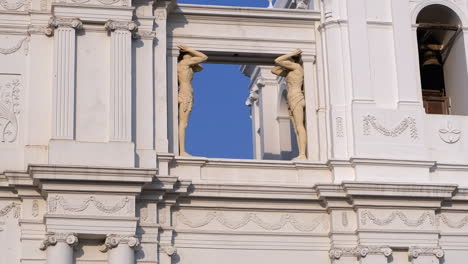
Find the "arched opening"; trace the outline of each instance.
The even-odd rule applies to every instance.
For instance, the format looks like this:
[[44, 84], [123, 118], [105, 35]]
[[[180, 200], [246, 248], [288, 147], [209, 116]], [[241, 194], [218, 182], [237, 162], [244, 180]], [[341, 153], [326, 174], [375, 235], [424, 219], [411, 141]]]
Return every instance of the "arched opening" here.
[[468, 97], [468, 81], [464, 40], [462, 32], [461, 20], [453, 10], [443, 5], [436, 4], [425, 7], [418, 15], [417, 20], [418, 27], [417, 34], [421, 83], [424, 106], [426, 113], [433, 114], [445, 114], [468, 115], [468, 104], [463, 103]]

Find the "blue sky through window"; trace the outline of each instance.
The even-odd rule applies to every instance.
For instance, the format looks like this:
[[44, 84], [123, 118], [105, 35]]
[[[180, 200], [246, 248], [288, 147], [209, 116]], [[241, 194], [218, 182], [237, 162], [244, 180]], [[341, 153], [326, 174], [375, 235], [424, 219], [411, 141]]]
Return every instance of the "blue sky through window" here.
[[255, 7], [268, 7], [268, 0], [178, 0], [178, 3], [192, 4], [213, 5], [234, 6]]
[[[205, 68], [202, 72], [196, 73], [193, 82], [195, 102], [187, 130], [186, 148], [189, 153], [196, 156], [215, 158], [230, 158], [253, 159], [252, 132], [249, 106], [245, 106], [245, 101], [249, 94], [248, 87], [250, 80], [239, 71], [241, 65], [202, 64]], [[178, 0], [179, 3], [209, 5], [256, 7], [268, 7], [268, 0]]]
[[193, 85], [194, 91], [194, 104], [187, 130], [186, 143], [187, 151], [194, 156], [198, 156], [214, 158], [233, 158], [250, 159], [253, 157], [250, 109], [245, 105], [245, 101], [249, 94], [248, 86], [250, 79], [241, 73], [239, 65], [208, 64], [203, 64], [204, 70], [194, 75]]

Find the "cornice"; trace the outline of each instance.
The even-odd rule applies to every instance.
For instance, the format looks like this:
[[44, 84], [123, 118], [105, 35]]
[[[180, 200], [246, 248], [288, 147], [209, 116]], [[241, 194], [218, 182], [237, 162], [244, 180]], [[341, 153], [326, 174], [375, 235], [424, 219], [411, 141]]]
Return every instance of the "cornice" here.
[[211, 6], [205, 5], [179, 4], [172, 13], [175, 14], [182, 14], [186, 16], [194, 15], [199, 16], [201, 15], [206, 16], [220, 16], [233, 18], [272, 19], [276, 19], [280, 18], [289, 21], [320, 21], [320, 12], [311, 10], [287, 9], [272, 9], [262, 8], [240, 7]]

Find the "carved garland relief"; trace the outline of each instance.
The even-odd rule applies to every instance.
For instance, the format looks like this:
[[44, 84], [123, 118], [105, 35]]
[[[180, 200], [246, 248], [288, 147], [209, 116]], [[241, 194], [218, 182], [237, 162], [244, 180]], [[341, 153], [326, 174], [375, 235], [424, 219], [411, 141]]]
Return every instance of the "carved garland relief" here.
[[401, 220], [406, 226], [411, 227], [418, 227], [428, 222], [433, 227], [435, 223], [435, 217], [431, 213], [427, 212], [423, 213], [420, 217], [414, 220], [408, 218], [403, 212], [399, 211], [394, 211], [387, 217], [382, 219], [375, 216], [372, 212], [366, 210], [361, 213], [360, 221], [362, 225], [367, 225], [369, 219], [374, 225], [385, 226], [391, 224], [397, 218]]
[[58, 207], [62, 208], [64, 211], [75, 212], [73, 213], [81, 212], [85, 211], [91, 204], [99, 211], [108, 214], [116, 213], [119, 212], [125, 208], [127, 208], [127, 213], [133, 213], [134, 209], [132, 205], [132, 201], [127, 197], [124, 198], [117, 202], [116, 204], [108, 206], [102, 202], [97, 200], [94, 196], [91, 196], [85, 200], [80, 204], [72, 204], [63, 197], [56, 195], [55, 197], [51, 197], [48, 204], [49, 208], [49, 212], [53, 213], [57, 211]]
[[366, 115], [363, 119], [363, 135], [367, 136], [371, 135], [371, 127], [380, 134], [389, 137], [397, 137], [404, 133], [406, 130], [410, 130], [410, 137], [413, 139], [418, 139], [418, 133], [416, 123], [416, 119], [412, 117], [407, 117], [402, 120], [396, 127], [390, 129], [385, 127], [378, 122], [376, 117], [371, 115]]
[[324, 216], [320, 216], [312, 220], [310, 224], [301, 223], [296, 218], [296, 217], [290, 214], [285, 214], [281, 215], [280, 220], [274, 223], [270, 223], [263, 220], [255, 213], [246, 213], [239, 221], [232, 220], [227, 217], [221, 212], [208, 212], [201, 220], [193, 221], [179, 211], [176, 215], [177, 222], [192, 228], [200, 228], [209, 224], [214, 221], [219, 223], [229, 229], [236, 230], [241, 228], [252, 222], [262, 229], [270, 231], [274, 231], [283, 229], [288, 224], [298, 231], [305, 232], [311, 232], [321, 225], [325, 228], [328, 228], [328, 220]]

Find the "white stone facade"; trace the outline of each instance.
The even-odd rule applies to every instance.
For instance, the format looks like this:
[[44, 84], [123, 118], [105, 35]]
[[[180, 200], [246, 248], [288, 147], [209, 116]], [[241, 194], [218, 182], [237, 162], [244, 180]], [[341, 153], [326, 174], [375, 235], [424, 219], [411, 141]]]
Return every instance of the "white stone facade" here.
[[[0, 264], [85, 264], [268, 263], [277, 264], [286, 262], [396, 264], [463, 264], [468, 257], [468, 122], [467, 116], [453, 114], [464, 112], [464, 90], [457, 90], [468, 73], [466, 61], [468, 39], [468, 0], [278, 0], [275, 8], [237, 8], [178, 4], [168, 0], [0, 0], [0, 214]], [[181, 43], [207, 53], [210, 62], [245, 64], [242, 71], [252, 78], [250, 103], [252, 114], [255, 160], [214, 159], [178, 156], [177, 127], [177, 59]], [[446, 7], [458, 17], [460, 37], [447, 61], [447, 86], [452, 100], [452, 115], [425, 114], [421, 89], [417, 37], [417, 17], [424, 8], [433, 5]], [[296, 148], [283, 95], [286, 91], [285, 82], [270, 73], [274, 58], [297, 48], [302, 49], [308, 137], [308, 161], [290, 162]]]

